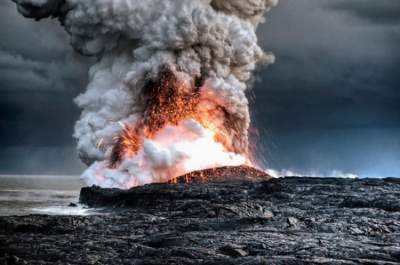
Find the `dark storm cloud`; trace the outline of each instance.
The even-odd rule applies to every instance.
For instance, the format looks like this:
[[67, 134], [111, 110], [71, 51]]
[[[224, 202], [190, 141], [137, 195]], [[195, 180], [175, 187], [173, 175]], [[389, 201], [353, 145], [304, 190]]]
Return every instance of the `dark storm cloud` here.
[[36, 91], [45, 90], [51, 91], [72, 90], [77, 91], [81, 88], [78, 84], [86, 79], [87, 71], [85, 64], [80, 64], [79, 61], [67, 56], [62, 57], [49, 62], [46, 61], [34, 60], [24, 57], [20, 54], [9, 52], [0, 49], [0, 90], [17, 90], [22, 93], [25, 90], [32, 90]]
[[75, 54], [69, 44], [68, 37], [58, 24], [57, 20], [49, 20], [36, 22], [23, 18], [16, 10], [15, 4], [10, 1], [2, 1], [2, 7], [0, 10], [0, 32], [1, 36], [0, 49], [0, 90], [16, 90], [21, 92], [25, 90], [41, 91], [42, 90], [56, 91], [67, 90], [74, 90], [76, 94], [82, 87], [82, 83], [85, 82], [87, 74], [87, 62], [82, 58]]
[[79, 111], [73, 103], [73, 98], [77, 96], [84, 87], [87, 81], [88, 63], [86, 59], [75, 54], [69, 44], [68, 36], [64, 32], [56, 20], [45, 20], [37, 22], [24, 18], [17, 13], [15, 5], [10, 1], [1, 1], [0, 6], [0, 162], [0, 173], [60, 173], [77, 173], [82, 169], [75, 153], [75, 144], [72, 137], [74, 123], [79, 115]]
[[68, 36], [60, 28], [57, 20], [45, 20], [37, 22], [22, 17], [16, 10], [16, 5], [8, 0], [4, 0], [0, 10], [1, 39], [0, 48], [9, 52], [19, 54], [25, 58], [35, 60], [50, 62], [64, 57], [72, 50], [69, 46]]
[[73, 146], [74, 144], [71, 136], [74, 123], [79, 114], [78, 110], [73, 106], [72, 99], [73, 95], [57, 92], [47, 92], [41, 91], [40, 93], [28, 91], [24, 93], [16, 92], [0, 92], [1, 102], [0, 110], [3, 114], [0, 120], [0, 132], [1, 138], [0, 142], [2, 147], [25, 146]]
[[263, 137], [269, 166], [280, 169], [291, 169], [307, 174], [314, 172], [319, 174], [337, 170], [368, 176], [387, 175], [400, 175], [400, 141], [398, 137], [400, 130], [400, 77], [397, 72], [400, 67], [400, 27], [393, 16], [393, 8], [399, 14], [398, 1], [318, 0], [301, 1], [295, 0], [282, 1], [259, 32], [260, 40], [265, 49], [273, 51], [277, 58], [276, 64], [264, 70], [259, 71], [259, 80], [255, 88], [255, 114], [258, 126], [264, 129]]
[[381, 1], [377, 0], [342, 0], [335, 3], [333, 3], [329, 6], [332, 8], [339, 11], [345, 11], [349, 13], [357, 16], [361, 18], [369, 21], [373, 23], [392, 24], [396, 24], [400, 23], [400, 1], [396, 0], [385, 0]]
[[84, 166], [80, 162], [77, 156], [75, 147], [54, 146], [44, 147], [21, 146], [19, 147], [11, 147], [3, 148], [0, 152], [0, 168], [2, 169], [1, 174], [25, 174], [30, 175], [34, 174], [55, 175], [75, 175], [84, 170]]
[[335, 128], [376, 127], [400, 127], [400, 93], [397, 89], [400, 85], [400, 78], [396, 75], [400, 65], [400, 60], [396, 63], [379, 63], [375, 60], [353, 60], [343, 61], [333, 56], [329, 57], [326, 53], [315, 53], [316, 57], [303, 60], [297, 56], [293, 57], [283, 55], [278, 59], [277, 63], [266, 72], [256, 87], [256, 108], [262, 108], [259, 112], [263, 113], [259, 118], [269, 127], [273, 126], [280, 127]]
[[68, 37], [63, 31], [55, 20], [50, 20], [35, 22], [24, 18], [17, 13], [15, 5], [10, 1], [2, 1], [2, 7], [0, 10], [0, 32], [1, 36], [0, 49], [0, 90], [16, 90], [20, 92], [27, 90], [40, 91], [47, 90], [51, 91], [74, 90], [76, 94], [82, 87], [81, 83], [86, 80], [87, 72], [87, 64], [77, 55], [73, 51], [69, 45]]
[[[288, 0], [282, 2], [264, 27], [260, 31], [261, 40], [265, 48], [276, 53], [277, 63], [270, 68], [260, 72], [260, 82], [256, 85], [257, 106], [267, 108], [259, 118], [270, 127], [340, 128], [400, 127], [399, 111], [400, 91], [396, 88], [400, 87], [400, 78], [397, 73], [400, 66], [400, 40], [393, 37], [393, 32], [400, 32], [400, 27], [368, 27], [369, 21], [362, 27], [342, 18], [343, 12], [336, 9], [325, 9], [326, 5], [333, 1], [300, 1]], [[346, 1], [352, 3], [358, 1]]]

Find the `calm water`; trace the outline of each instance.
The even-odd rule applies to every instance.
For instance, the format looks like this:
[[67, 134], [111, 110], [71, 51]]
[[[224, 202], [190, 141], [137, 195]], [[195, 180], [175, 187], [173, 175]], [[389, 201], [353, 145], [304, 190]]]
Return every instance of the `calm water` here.
[[69, 207], [69, 203], [78, 203], [80, 189], [83, 185], [77, 177], [47, 176], [0, 176], [0, 216], [37, 214], [62, 215], [86, 215], [90, 214], [94, 211], [78, 204], [77, 207]]

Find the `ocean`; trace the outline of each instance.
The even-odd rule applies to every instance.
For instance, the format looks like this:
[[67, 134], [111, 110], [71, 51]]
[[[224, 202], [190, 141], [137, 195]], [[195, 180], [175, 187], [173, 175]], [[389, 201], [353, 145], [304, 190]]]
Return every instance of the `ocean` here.
[[80, 189], [83, 185], [78, 176], [56, 176], [14, 175], [0, 175], [0, 216], [24, 215], [37, 214], [60, 215], [87, 215], [91, 214], [95, 211], [79, 204], [79, 195]]

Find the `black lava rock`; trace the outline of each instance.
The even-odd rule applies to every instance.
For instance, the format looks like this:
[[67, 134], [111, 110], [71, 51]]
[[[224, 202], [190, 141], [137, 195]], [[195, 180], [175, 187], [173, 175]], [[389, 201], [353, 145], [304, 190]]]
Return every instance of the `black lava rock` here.
[[231, 264], [400, 264], [400, 181], [393, 179], [284, 178], [258, 182], [239, 181], [231, 182], [180, 184], [153, 184], [128, 190], [102, 189], [97, 187], [83, 188], [80, 197], [81, 203], [105, 209], [97, 215], [87, 216], [54, 216], [34, 215], [22, 217], [0, 217], [0, 264], [191, 264], [223, 265]]

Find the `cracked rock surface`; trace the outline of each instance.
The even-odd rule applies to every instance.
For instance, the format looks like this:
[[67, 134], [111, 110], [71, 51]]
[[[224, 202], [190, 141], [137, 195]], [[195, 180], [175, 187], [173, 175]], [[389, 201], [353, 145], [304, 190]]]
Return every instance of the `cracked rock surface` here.
[[179, 264], [213, 264], [217, 265], [242, 264], [400, 264], [400, 179], [363, 179], [359, 180], [327, 178], [284, 178], [258, 182], [235, 182], [183, 184], [153, 184], [124, 191], [112, 189], [82, 188], [81, 201], [92, 207], [105, 207], [104, 213], [91, 216], [56, 216], [34, 215], [22, 217], [0, 217], [0, 264]]

